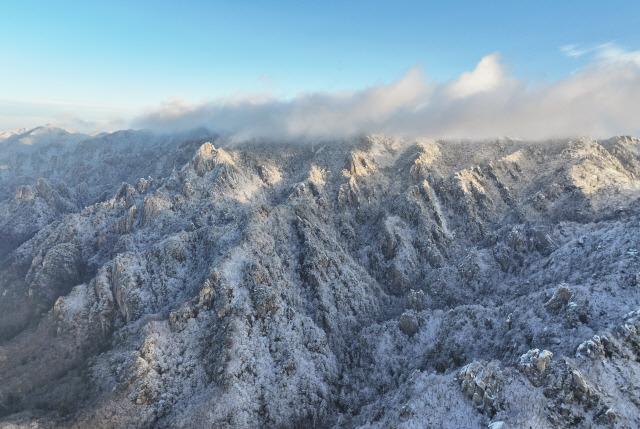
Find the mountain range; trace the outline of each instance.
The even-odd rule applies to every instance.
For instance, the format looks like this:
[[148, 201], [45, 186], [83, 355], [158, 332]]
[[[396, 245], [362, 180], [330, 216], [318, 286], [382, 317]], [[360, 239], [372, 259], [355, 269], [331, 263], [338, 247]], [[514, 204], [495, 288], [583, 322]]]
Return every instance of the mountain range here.
[[201, 129], [171, 135], [131, 130], [89, 136], [50, 126], [0, 133], [0, 428], [156, 428], [308, 428], [585, 428], [640, 427], [640, 140], [626, 135], [598, 141], [585, 137], [532, 142], [509, 138], [486, 140], [410, 140], [392, 136], [370, 135], [315, 142], [234, 139]]

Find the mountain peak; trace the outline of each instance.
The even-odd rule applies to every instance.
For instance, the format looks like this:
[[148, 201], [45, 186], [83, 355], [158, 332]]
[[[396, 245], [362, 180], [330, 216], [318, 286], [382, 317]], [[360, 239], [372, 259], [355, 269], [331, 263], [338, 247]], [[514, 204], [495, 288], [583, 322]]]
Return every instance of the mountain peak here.
[[77, 131], [66, 128], [52, 124], [47, 124], [45, 125], [36, 127], [31, 129], [26, 132], [26, 134], [34, 135], [53, 134], [78, 134]]

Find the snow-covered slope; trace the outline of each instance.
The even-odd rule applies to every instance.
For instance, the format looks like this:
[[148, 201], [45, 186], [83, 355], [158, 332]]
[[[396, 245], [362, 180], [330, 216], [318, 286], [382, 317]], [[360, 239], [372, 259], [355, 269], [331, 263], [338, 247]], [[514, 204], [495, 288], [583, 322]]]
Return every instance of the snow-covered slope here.
[[193, 152], [211, 134], [203, 130], [172, 136], [158, 136], [147, 132], [127, 131], [89, 136], [54, 127], [47, 126], [33, 129], [10, 132], [8, 137], [0, 141], [0, 228], [4, 236], [0, 248], [0, 259], [43, 227], [67, 214], [80, 211], [84, 207], [111, 197], [123, 182], [133, 182], [142, 177], [162, 177], [168, 175], [173, 168], [180, 168]]
[[[50, 129], [48, 139], [31, 138], [33, 132], [11, 135], [0, 142], [0, 164], [9, 165], [2, 177], [0, 216], [3, 245], [0, 280], [0, 427], [223, 427], [487, 427], [594, 427], [635, 427], [639, 426], [640, 336], [640, 305], [638, 140], [627, 136], [598, 142], [587, 138], [533, 143], [505, 139], [492, 141], [412, 141], [376, 136], [312, 144], [257, 142], [233, 143], [202, 131], [171, 137], [132, 131], [83, 138]], [[19, 146], [27, 138], [35, 143]]]

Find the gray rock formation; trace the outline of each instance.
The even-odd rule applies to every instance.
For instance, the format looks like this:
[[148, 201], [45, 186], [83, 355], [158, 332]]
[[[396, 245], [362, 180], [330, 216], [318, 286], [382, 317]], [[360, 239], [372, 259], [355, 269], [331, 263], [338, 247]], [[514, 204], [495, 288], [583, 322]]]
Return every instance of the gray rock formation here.
[[254, 141], [238, 143], [202, 131], [171, 137], [131, 131], [90, 137], [44, 128], [11, 135], [0, 143], [0, 313], [0, 427], [266, 427], [413, 428], [639, 427], [640, 419], [640, 301], [638, 251], [640, 247], [640, 141], [629, 136], [597, 142], [586, 138], [532, 143], [506, 139], [491, 141], [412, 141], [374, 136], [311, 145]]

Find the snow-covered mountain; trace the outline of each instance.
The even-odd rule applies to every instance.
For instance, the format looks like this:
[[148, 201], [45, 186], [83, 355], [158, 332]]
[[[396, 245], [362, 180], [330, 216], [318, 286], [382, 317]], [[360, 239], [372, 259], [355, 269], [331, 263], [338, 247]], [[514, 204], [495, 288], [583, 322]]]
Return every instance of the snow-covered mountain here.
[[89, 136], [49, 127], [1, 134], [0, 151], [0, 427], [381, 427], [521, 428], [536, 427], [638, 427], [640, 412], [640, 228], [640, 140], [628, 136], [596, 141], [586, 138], [540, 142], [501, 139], [492, 141], [407, 141], [397, 138], [370, 136], [311, 144], [260, 141], [234, 142], [202, 130], [170, 137], [136, 130]]

